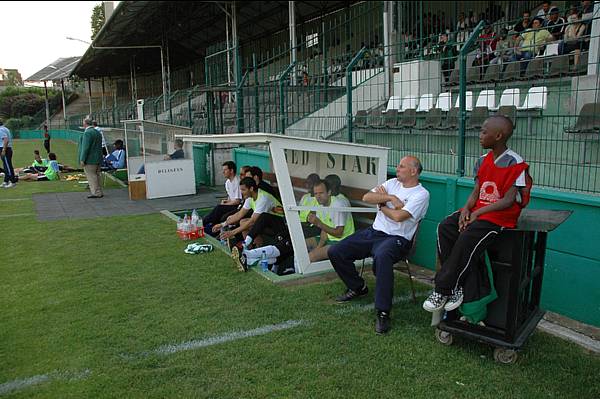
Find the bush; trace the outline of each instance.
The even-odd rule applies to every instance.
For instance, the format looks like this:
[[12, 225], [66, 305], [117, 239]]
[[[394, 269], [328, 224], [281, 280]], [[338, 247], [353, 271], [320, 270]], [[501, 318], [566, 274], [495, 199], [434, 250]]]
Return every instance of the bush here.
[[5, 126], [14, 134], [19, 131], [22, 127], [22, 122], [20, 118], [11, 118], [5, 121]]

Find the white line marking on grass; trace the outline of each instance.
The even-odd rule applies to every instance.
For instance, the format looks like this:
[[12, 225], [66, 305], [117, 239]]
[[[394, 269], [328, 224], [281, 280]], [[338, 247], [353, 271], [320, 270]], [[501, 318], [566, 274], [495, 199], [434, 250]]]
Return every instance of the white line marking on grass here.
[[[334, 312], [341, 315], [357, 312], [362, 312], [369, 311], [374, 309], [374, 303], [370, 303], [368, 304], [357, 304], [347, 305], [341, 304], [338, 306], [344, 306]], [[392, 303], [395, 304], [407, 302], [412, 300], [412, 294], [406, 295], [393, 297]], [[421, 292], [416, 292], [415, 294], [417, 298], [424, 297], [430, 293], [430, 291], [423, 291]]]
[[8, 394], [9, 393], [20, 390], [49, 381], [62, 379], [63, 380], [76, 380], [85, 378], [92, 372], [88, 369], [78, 372], [62, 372], [56, 371], [46, 374], [38, 375], [22, 379], [18, 379], [1, 384], [0, 385], [0, 395]]
[[235, 331], [216, 336], [211, 337], [200, 340], [194, 340], [177, 344], [165, 345], [151, 351], [142, 353], [142, 355], [148, 355], [152, 354], [165, 355], [176, 353], [182, 351], [192, 350], [219, 344], [231, 341], [267, 334], [272, 332], [290, 329], [307, 324], [307, 322], [303, 320], [289, 320], [282, 323], [263, 326], [255, 329], [244, 331]]
[[7, 202], [20, 201], [24, 201], [31, 200], [31, 198], [11, 198], [7, 199], [0, 199], [0, 202]]
[[16, 214], [4, 215], [0, 215], [0, 218], [11, 218], [15, 217], [30, 216], [35, 216], [35, 214], [33, 213], [22, 213], [20, 214]]

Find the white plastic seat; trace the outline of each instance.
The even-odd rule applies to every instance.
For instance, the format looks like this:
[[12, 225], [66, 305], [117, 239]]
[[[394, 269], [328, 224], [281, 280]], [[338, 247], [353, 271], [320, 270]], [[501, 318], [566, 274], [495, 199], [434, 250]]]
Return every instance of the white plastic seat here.
[[538, 87], [534, 87], [530, 88], [526, 97], [522, 106], [517, 106], [518, 110], [546, 109], [547, 105], [547, 98], [548, 92], [547, 87], [543, 86]]
[[[471, 91], [466, 91], [466, 110], [468, 111], [472, 111], [473, 109], [473, 92]], [[455, 107], [458, 108], [459, 108], [460, 104], [460, 94], [456, 100]]]
[[439, 94], [437, 102], [437, 108], [441, 109], [444, 112], [448, 112], [451, 106], [451, 93], [449, 92], [445, 92]]
[[546, 46], [544, 53], [541, 55], [536, 56], [536, 58], [540, 58], [559, 55], [559, 43], [548, 43]]
[[508, 89], [504, 90], [501, 96], [500, 101], [498, 106], [494, 108], [489, 108], [493, 110], [497, 110], [503, 106], [511, 106], [518, 107], [520, 104], [520, 89], [516, 88]]
[[386, 109], [386, 112], [393, 109], [394, 110], [400, 110], [401, 108], [401, 97], [399, 96], [391, 96], [389, 99]]
[[490, 110], [494, 110], [498, 108], [496, 108], [495, 95], [495, 91], [493, 90], [482, 90], [479, 95], [476, 103], [476, 107], [485, 107], [489, 109]]
[[417, 112], [427, 112], [432, 108], [434, 107], [434, 95], [432, 94], [425, 94], [421, 96], [417, 110]]
[[417, 100], [418, 100], [417, 96], [409, 95], [404, 97], [402, 104], [402, 108], [401, 108], [400, 112], [403, 112], [408, 109], [416, 109], [417, 107]]

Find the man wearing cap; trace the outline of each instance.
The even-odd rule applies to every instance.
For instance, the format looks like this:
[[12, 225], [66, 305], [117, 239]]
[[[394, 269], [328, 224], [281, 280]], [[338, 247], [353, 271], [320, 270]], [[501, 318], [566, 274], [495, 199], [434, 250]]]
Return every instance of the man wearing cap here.
[[102, 135], [92, 125], [92, 120], [88, 117], [83, 120], [83, 126], [85, 130], [80, 139], [79, 150], [79, 161], [84, 170], [89, 186], [91, 193], [87, 198], [103, 198], [102, 188], [100, 184], [101, 180], [102, 146]]
[[2, 119], [0, 119], [0, 157], [2, 161], [3, 166], [5, 175], [4, 176], [4, 183], [0, 186], [3, 188], [11, 188], [16, 184], [17, 180], [12, 163], [12, 136], [10, 130], [4, 126]]
[[113, 169], [121, 169], [125, 167], [125, 151], [123, 147], [123, 142], [121, 139], [117, 139], [114, 143], [114, 151], [109, 155], [105, 159], [108, 166]]

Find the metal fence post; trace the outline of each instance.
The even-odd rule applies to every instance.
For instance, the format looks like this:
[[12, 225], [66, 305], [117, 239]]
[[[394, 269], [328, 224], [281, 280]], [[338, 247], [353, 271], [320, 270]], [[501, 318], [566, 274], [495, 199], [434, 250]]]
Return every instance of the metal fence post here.
[[354, 67], [362, 58], [367, 51], [366, 47], [363, 47], [350, 62], [346, 68], [346, 86], [347, 108], [347, 118], [348, 140], [349, 144], [353, 142], [353, 130], [352, 121], [353, 117], [352, 102], [352, 91], [353, 87], [352, 80], [352, 72]]
[[190, 128], [192, 128], [193, 125], [192, 108], [193, 88], [188, 91], [188, 123]]
[[295, 66], [297, 62], [292, 62], [281, 75], [279, 79], [279, 92], [280, 112], [281, 130], [281, 134], [285, 135], [286, 122], [287, 116], [285, 104], [285, 98], [284, 83], [288, 76]]
[[236, 46], [234, 50], [235, 51], [236, 79], [236, 112], [238, 132], [243, 134], [245, 130], [244, 122], [243, 95], [243, 87], [245, 80], [242, 76], [241, 64], [239, 54], [239, 46]]
[[459, 55], [459, 106], [459, 157], [459, 161], [457, 171], [457, 175], [460, 177], [464, 176], [465, 172], [465, 142], [466, 138], [465, 134], [467, 113], [466, 108], [466, 61], [468, 50], [477, 39], [484, 25], [484, 21], [480, 21], [467, 41], [461, 48]]
[[256, 58], [256, 54], [253, 52], [253, 61], [254, 81], [255, 91], [254, 95], [255, 99], [254, 102], [255, 124], [255, 132], [260, 132], [259, 118], [260, 114], [259, 113], [259, 89], [258, 74]]

